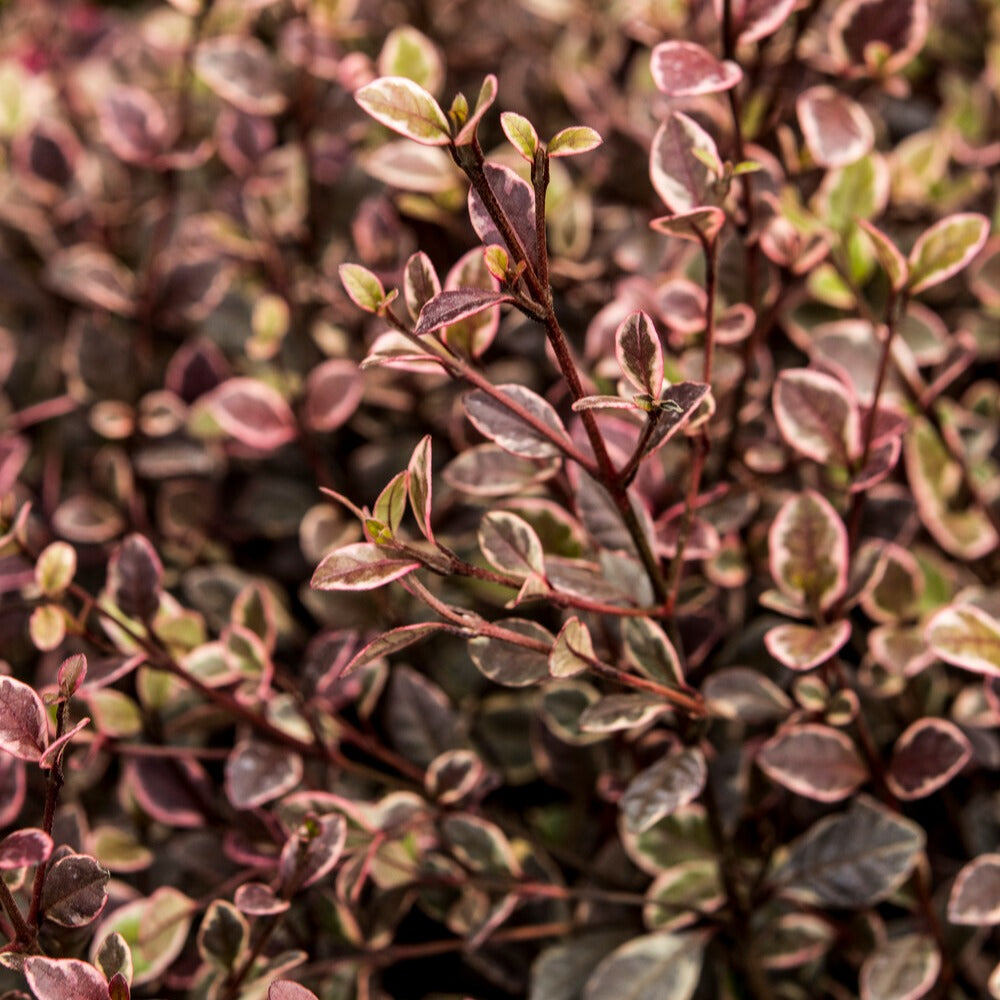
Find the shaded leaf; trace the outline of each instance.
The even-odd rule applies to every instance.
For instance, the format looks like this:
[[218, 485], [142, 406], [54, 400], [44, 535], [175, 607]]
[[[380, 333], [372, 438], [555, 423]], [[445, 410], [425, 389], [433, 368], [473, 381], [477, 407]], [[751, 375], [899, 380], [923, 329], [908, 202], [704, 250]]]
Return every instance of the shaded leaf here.
[[441, 292], [424, 304], [413, 332], [419, 336], [430, 333], [441, 328], [461, 321], [502, 303], [514, 301], [512, 296], [492, 289], [474, 288], [460, 288]]
[[385, 549], [371, 543], [359, 542], [343, 546], [324, 557], [314, 572], [310, 585], [317, 590], [366, 590], [378, 588], [419, 568], [420, 564], [412, 559], [389, 554]]
[[[535, 227], [535, 198], [533, 188], [508, 167], [487, 163], [484, 167], [485, 178], [499, 203], [505, 210], [529, 263], [533, 266], [538, 266], [538, 248]], [[516, 263], [522, 259], [516, 248], [507, 244], [475, 189], [471, 186], [468, 196], [468, 207], [471, 222], [476, 233], [485, 246], [497, 245], [504, 246]]]
[[830, 625], [819, 627], [796, 624], [779, 625], [768, 630], [764, 637], [765, 645], [772, 656], [789, 669], [800, 671], [810, 670], [824, 663], [839, 651], [851, 636], [851, 624], [846, 618]]
[[660, 339], [650, 318], [646, 313], [638, 311], [630, 314], [618, 328], [615, 337], [615, 349], [618, 362], [625, 376], [639, 392], [644, 393], [655, 399], [659, 397], [663, 382], [663, 354]]
[[642, 694], [629, 694], [607, 695], [585, 709], [579, 716], [578, 724], [581, 731], [587, 733], [601, 733], [632, 729], [643, 726], [665, 712], [667, 708], [661, 699]]
[[135, 308], [135, 276], [124, 264], [99, 247], [84, 243], [78, 243], [52, 254], [47, 263], [46, 272], [48, 282], [56, 292], [76, 302], [126, 316], [133, 315]]
[[769, 556], [771, 575], [785, 595], [807, 607], [828, 608], [844, 593], [847, 583], [848, 547], [846, 529], [836, 512], [827, 500], [817, 492], [810, 490], [792, 496], [782, 505], [769, 531]]
[[224, 432], [247, 446], [264, 451], [273, 451], [297, 437], [297, 427], [294, 415], [282, 395], [274, 388], [254, 378], [236, 377], [227, 380], [201, 398], [199, 405], [205, 407], [212, 418]]
[[700, 978], [705, 938], [699, 934], [675, 934], [658, 932], [634, 938], [622, 945], [601, 961], [587, 982], [582, 1000], [603, 1000], [613, 997], [617, 1000], [691, 1000]]
[[194, 68], [203, 81], [219, 96], [247, 114], [267, 116], [278, 114], [287, 106], [287, 100], [271, 52], [260, 40], [254, 37], [230, 35], [204, 39], [197, 46], [194, 59]]
[[394, 668], [390, 677], [386, 699], [386, 719], [390, 726], [393, 745], [419, 766], [425, 767], [443, 752], [457, 748], [460, 744], [458, 719], [447, 695], [434, 683], [408, 666], [402, 665]]
[[896, 741], [890, 766], [886, 776], [888, 785], [896, 796], [904, 800], [923, 798], [943, 787], [962, 769], [972, 756], [972, 747], [968, 739], [954, 723], [944, 719], [923, 718], [910, 725]]
[[861, 1000], [918, 1000], [930, 991], [937, 979], [941, 966], [941, 955], [933, 938], [923, 934], [908, 934], [884, 943], [864, 960], [860, 973], [860, 990]]
[[662, 819], [695, 799], [704, 787], [707, 771], [704, 755], [699, 750], [688, 748], [679, 751], [669, 752], [653, 765], [642, 771], [632, 779], [619, 803], [628, 829], [634, 833], [642, 833]]
[[705, 383], [684, 381], [670, 386], [662, 391], [656, 403], [655, 426], [644, 449], [644, 454], [651, 454], [661, 447], [687, 425], [706, 401], [710, 399], [710, 387]]
[[544, 575], [544, 556], [541, 543], [533, 528], [519, 516], [505, 511], [488, 512], [480, 522], [478, 537], [480, 549], [491, 565], [500, 571], [524, 577], [533, 573]]
[[756, 756], [756, 763], [772, 780], [796, 793], [818, 801], [827, 802], [840, 801], [853, 793], [867, 778], [867, 772], [851, 739], [841, 731], [818, 724], [793, 725], [781, 730], [761, 747]]
[[40, 698], [30, 686], [9, 676], [0, 676], [0, 749], [21, 760], [38, 761], [48, 744], [48, 723], [44, 706]]
[[721, 715], [725, 718], [738, 718], [751, 725], [787, 717], [793, 702], [769, 677], [749, 667], [728, 667], [715, 671], [706, 678], [700, 690], [712, 715]]
[[657, 231], [683, 239], [699, 243], [710, 243], [715, 240], [725, 223], [726, 217], [722, 209], [713, 207], [695, 209], [689, 212], [655, 218], [650, 223], [650, 227]]
[[215, 899], [209, 905], [204, 915], [197, 934], [197, 947], [202, 959], [220, 969], [225, 971], [232, 970], [245, 953], [249, 938], [249, 924], [237, 908], [225, 900]]
[[828, 85], [818, 85], [800, 94], [796, 102], [797, 115], [807, 146], [817, 164], [826, 167], [839, 167], [855, 162], [871, 150], [874, 143], [874, 129], [865, 111], [855, 101]]
[[782, 888], [822, 906], [852, 908], [871, 906], [888, 896], [903, 883], [916, 864], [924, 847], [925, 835], [920, 826], [880, 805], [867, 796], [861, 795], [853, 801], [846, 812], [821, 819], [791, 845], [773, 875], [772, 881]]
[[238, 887], [234, 894], [234, 905], [243, 913], [253, 916], [275, 915], [284, 912], [290, 908], [290, 902], [279, 897], [270, 886], [259, 882], [249, 882]]
[[437, 622], [428, 622], [394, 628], [380, 635], [365, 646], [348, 662], [339, 676], [343, 678], [371, 662], [391, 654], [423, 640], [436, 632], [453, 630], [449, 625]]
[[58, 859], [46, 872], [41, 905], [46, 918], [64, 927], [81, 927], [90, 923], [100, 915], [108, 900], [107, 885], [111, 873], [92, 857], [82, 854], [69, 854]]
[[872, 243], [880, 263], [889, 279], [891, 286], [895, 292], [899, 292], [907, 283], [909, 279], [909, 269], [906, 259], [892, 240], [883, 232], [866, 219], [858, 219], [858, 225], [866, 232]]
[[304, 888], [317, 882], [332, 871], [340, 859], [346, 842], [347, 832], [347, 822], [344, 816], [338, 813], [332, 813], [318, 818], [308, 817], [296, 832], [285, 843], [279, 863], [279, 875], [286, 891]]
[[683, 672], [677, 652], [662, 628], [652, 619], [644, 617], [629, 617], [622, 625], [622, 635], [626, 658], [642, 674], [657, 682], [676, 687], [684, 686]]
[[225, 790], [230, 803], [238, 810], [253, 809], [294, 789], [302, 778], [303, 767], [301, 757], [285, 748], [253, 739], [239, 740], [227, 757], [225, 769]]
[[[404, 299], [411, 319], [415, 322], [425, 304], [441, 291], [440, 281], [433, 264], [425, 253], [418, 252], [411, 255], [408, 259], [403, 272], [403, 289]], [[384, 298], [384, 291], [377, 294], [378, 301]]]
[[215, 794], [214, 787], [201, 765], [191, 759], [161, 760], [155, 758], [136, 756], [125, 763], [125, 786], [141, 807], [150, 817], [171, 827], [194, 828], [202, 826], [205, 822], [204, 803], [212, 800]]
[[578, 1000], [589, 977], [601, 959], [621, 943], [625, 933], [621, 931], [612, 930], [606, 931], [588, 932], [560, 941], [545, 948], [532, 963], [528, 1000]]
[[133, 967], [131, 954], [127, 944], [123, 937], [117, 933], [113, 933], [105, 937], [94, 958], [94, 965], [110, 980], [121, 975], [127, 982], [131, 981], [133, 974]]
[[108, 588], [115, 603], [127, 616], [146, 621], [151, 619], [159, 607], [163, 567], [158, 555], [149, 540], [139, 533], [131, 533], [114, 550], [108, 564]]
[[[553, 407], [540, 396], [523, 386], [515, 384], [504, 384], [495, 387], [511, 403], [510, 407], [480, 389], [464, 396], [463, 404], [469, 419], [482, 434], [513, 454], [531, 458], [544, 458], [562, 456], [562, 450], [555, 441], [564, 441], [568, 448], [570, 443], [565, 427]], [[540, 423], [552, 431], [552, 438], [540, 431], [535, 425]]]
[[313, 992], [298, 984], [289, 980], [275, 980], [268, 988], [267, 1000], [319, 1000]]
[[442, 474], [446, 482], [453, 488], [476, 496], [489, 497], [501, 497], [518, 493], [551, 478], [557, 470], [559, 464], [553, 461], [539, 462], [517, 456], [491, 443], [485, 443], [471, 447], [454, 458], [443, 470]]
[[[797, 4], [797, 0], [737, 0], [733, 4], [733, 19], [734, 27], [738, 33], [738, 42], [744, 44], [759, 40], [775, 32], [788, 21]], [[722, 0], [715, 0], [715, 8], [721, 18], [721, 8]]]
[[497, 683], [511, 687], [522, 687], [531, 685], [549, 676], [548, 651], [554, 641], [553, 635], [541, 626], [531, 621], [511, 617], [497, 623], [507, 629], [525, 637], [535, 643], [545, 643], [546, 652], [502, 639], [485, 636], [477, 636], [469, 641], [468, 646], [470, 656], [476, 666], [484, 675]]
[[171, 142], [165, 113], [156, 99], [147, 91], [138, 87], [119, 85], [104, 97], [98, 108], [98, 119], [103, 139], [118, 158], [133, 165], [148, 166], [167, 149]]
[[911, 294], [917, 294], [946, 280], [966, 267], [984, 246], [989, 235], [990, 223], [985, 216], [975, 213], [960, 213], [946, 217], [925, 230], [918, 238], [909, 255], [909, 286]]
[[781, 372], [775, 384], [773, 396], [774, 415], [780, 432], [788, 445], [807, 457], [822, 464], [836, 463], [845, 468], [861, 450], [860, 420], [857, 404], [842, 381], [829, 375], [809, 369], [787, 369]]
[[25, 960], [24, 971], [28, 984], [37, 1000], [66, 1000], [71, 997], [75, 1000], [108, 1000], [108, 984], [102, 975], [90, 964], [77, 959], [52, 959], [33, 955]]
[[685, 97], [722, 92], [735, 86], [741, 81], [743, 74], [738, 65], [730, 60], [720, 61], [702, 46], [692, 42], [671, 40], [657, 45], [653, 48], [651, 58], [651, 70], [654, 82], [659, 90], [671, 97]]
[[416, 83], [404, 77], [391, 76], [378, 79], [354, 92], [355, 99], [365, 112], [384, 125], [409, 138], [421, 143], [431, 145], [447, 145], [450, 141], [450, 127], [446, 116], [432, 95]]
[[978, 856], [964, 866], [959, 873], [952, 887], [948, 902], [947, 914], [949, 922], [960, 925], [990, 927], [1000, 923], [1000, 853], [990, 853]]
[[455, 137], [455, 146], [471, 145], [479, 123], [486, 112], [496, 100], [498, 89], [497, 77], [493, 74], [488, 74], [483, 81], [472, 112]]
[[[719, 199], [715, 189], [716, 181], [723, 171], [715, 142], [707, 132], [691, 118], [679, 112], [672, 112], [670, 116], [658, 129], [653, 140], [650, 156], [650, 175], [656, 192], [671, 211], [681, 213], [716, 203]], [[698, 153], [706, 157], [713, 167], [708, 166]]]
[[878, 67], [880, 73], [887, 75], [896, 71], [908, 62], [922, 47], [928, 30], [928, 6], [926, 0], [843, 0], [834, 11], [830, 26], [830, 48], [843, 63], [858, 66]]
[[521, 875], [521, 865], [511, 844], [499, 826], [472, 814], [464, 813], [452, 813], [445, 818], [441, 825], [442, 834], [455, 857], [465, 866], [476, 872], [502, 876]]
[[1000, 677], [1000, 623], [985, 611], [973, 605], [956, 604], [945, 608], [936, 613], [927, 624], [924, 635], [934, 654], [948, 663], [990, 677]]
[[825, 954], [836, 939], [836, 933], [831, 924], [819, 917], [808, 913], [794, 912], [784, 914], [764, 928], [756, 945], [760, 950], [760, 960], [763, 968], [779, 970], [796, 968], [819, 959]]
[[353, 415], [361, 401], [364, 390], [363, 380], [355, 363], [345, 359], [330, 359], [313, 368], [306, 379], [303, 418], [306, 425], [313, 431], [329, 432], [341, 426]]

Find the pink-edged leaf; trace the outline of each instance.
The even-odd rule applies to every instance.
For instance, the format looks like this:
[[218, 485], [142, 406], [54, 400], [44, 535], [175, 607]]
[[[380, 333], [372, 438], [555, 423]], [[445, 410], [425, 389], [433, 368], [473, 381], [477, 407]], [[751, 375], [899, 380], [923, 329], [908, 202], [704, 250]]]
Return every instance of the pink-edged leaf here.
[[[441, 292], [441, 284], [436, 271], [429, 257], [421, 251], [413, 254], [408, 258], [403, 275], [403, 296], [411, 319], [415, 322], [423, 306]], [[379, 298], [385, 297], [383, 291]]]
[[47, 919], [66, 927], [82, 927], [94, 921], [103, 910], [108, 900], [107, 885], [110, 879], [110, 872], [89, 855], [73, 853], [60, 858], [47, 870], [42, 897], [42, 909]]
[[342, 814], [330, 814], [314, 819], [308, 819], [285, 843], [279, 863], [279, 876], [286, 887], [304, 888], [319, 881], [332, 870], [340, 859], [346, 843], [347, 831], [347, 821]]
[[[467, 415], [475, 427], [486, 437], [513, 454], [529, 458], [545, 458], [562, 456], [563, 452], [556, 442], [561, 440], [570, 448], [571, 443], [565, 428], [554, 408], [541, 397], [526, 387], [516, 384], [504, 384], [495, 387], [510, 402], [509, 406], [482, 390], [477, 390], [464, 397], [463, 404]], [[539, 430], [539, 424], [549, 428], [551, 436]]]
[[120, 85], [112, 89], [102, 100], [98, 110], [98, 119], [103, 139], [119, 159], [134, 165], [147, 166], [166, 150], [171, 141], [165, 113], [158, 101], [147, 91], [137, 87]]
[[330, 553], [320, 562], [311, 579], [311, 587], [320, 590], [368, 590], [378, 588], [419, 568], [420, 563], [410, 558], [394, 556], [387, 550], [371, 543], [360, 542], [346, 545]]
[[543, 462], [529, 460], [512, 454], [492, 443], [484, 443], [465, 450], [444, 468], [442, 474], [446, 482], [454, 489], [476, 496], [499, 497], [512, 495], [552, 478], [558, 467], [558, 462], [550, 460]]
[[858, 471], [851, 479], [850, 490], [853, 493], [864, 491], [877, 484], [887, 478], [898, 463], [902, 450], [902, 439], [898, 437], [893, 437], [873, 447], [863, 468]]
[[339, 676], [342, 678], [366, 665], [416, 643], [437, 632], [454, 630], [452, 626], [437, 622], [428, 622], [394, 628], [384, 633], [366, 645], [348, 662]]
[[411, 508], [421, 531], [430, 543], [434, 543], [434, 534], [432, 528], [432, 502], [433, 496], [432, 473], [432, 440], [430, 435], [425, 435], [414, 449], [408, 464], [408, 474], [407, 489]]
[[923, 718], [909, 726], [896, 742], [887, 776], [887, 783], [896, 796], [904, 800], [923, 798], [943, 787], [962, 769], [972, 756], [972, 747], [968, 739], [954, 723], [944, 719]]
[[[671, 211], [679, 214], [716, 203], [720, 200], [715, 184], [723, 171], [715, 142], [709, 134], [691, 118], [680, 112], [672, 112], [668, 119], [658, 128], [653, 140], [650, 156], [650, 176], [656, 192]], [[701, 156], [705, 157], [714, 164], [711, 170]]]
[[472, 141], [479, 123], [486, 112], [496, 100], [498, 89], [498, 80], [494, 74], [489, 74], [485, 77], [479, 92], [475, 106], [468, 118], [455, 137], [455, 146], [469, 145]]
[[248, 882], [238, 887], [234, 894], [234, 905], [243, 913], [253, 916], [262, 916], [275, 915], [287, 911], [290, 907], [290, 902], [278, 896], [270, 886], [260, 882]]
[[57, 739], [53, 740], [38, 759], [39, 766], [43, 769], [48, 769], [54, 766], [64, 752], [67, 745], [74, 739], [76, 735], [89, 725], [91, 721], [89, 717], [85, 717]]
[[927, 0], [843, 0], [835, 7], [830, 24], [829, 44], [839, 63], [851, 66], [878, 66], [884, 75], [895, 72], [907, 63], [922, 47], [927, 34], [929, 18]]
[[818, 371], [799, 368], [782, 371], [775, 384], [773, 395], [774, 416], [780, 432], [788, 445], [812, 460], [827, 465], [835, 463], [845, 468], [861, 450], [860, 419], [857, 405], [848, 389], [840, 380]]
[[658, 397], [662, 388], [664, 368], [663, 355], [660, 339], [651, 319], [645, 312], [639, 311], [630, 314], [618, 328], [615, 337], [615, 349], [618, 362], [625, 376], [639, 392], [645, 393], [654, 399]]
[[821, 802], [834, 802], [843, 800], [855, 792], [867, 779], [867, 771], [851, 739], [842, 731], [823, 725], [807, 723], [787, 727], [763, 744], [756, 756], [757, 765], [775, 782], [796, 793]]
[[769, 557], [771, 574], [783, 593], [798, 603], [823, 609], [830, 607], [845, 591], [847, 583], [848, 548], [847, 533], [842, 521], [830, 503], [817, 492], [810, 490], [792, 496], [781, 507], [769, 531]]
[[489, 563], [497, 570], [519, 576], [526, 576], [533, 574], [544, 575], [544, 556], [541, 543], [534, 529], [522, 518], [508, 511], [493, 511], [486, 514], [481, 520], [478, 533], [479, 546]]
[[[500, 205], [504, 208], [530, 264], [538, 266], [538, 249], [535, 225], [535, 198], [533, 188], [509, 167], [488, 163], [484, 167], [486, 179]], [[515, 262], [519, 262], [521, 257], [514, 247], [509, 247], [473, 186], [468, 194], [468, 208], [472, 226], [484, 245], [499, 245], [505, 247]]]
[[143, 534], [131, 533], [114, 550], [108, 564], [107, 588], [119, 609], [126, 615], [143, 620], [151, 619], [159, 607], [163, 570], [162, 562], [151, 542]]
[[377, 79], [355, 92], [355, 100], [365, 112], [385, 126], [415, 141], [428, 145], [447, 145], [450, 141], [450, 128], [448, 120], [440, 106], [430, 93], [413, 81], [405, 77], [391, 76]]
[[318, 1000], [315, 994], [306, 988], [290, 980], [276, 980], [270, 984], [268, 989], [267, 1000]]
[[12, 489], [31, 452], [31, 444], [26, 437], [8, 432], [0, 436], [0, 496], [9, 493]]
[[728, 345], [741, 343], [748, 338], [753, 331], [756, 320], [756, 314], [752, 307], [745, 303], [736, 303], [729, 307], [716, 319], [715, 334], [715, 340], [717, 344]]
[[55, 959], [33, 956], [25, 960], [24, 974], [36, 1000], [108, 1000], [108, 984], [104, 977], [89, 963], [76, 959]]
[[625, 657], [640, 673], [659, 683], [679, 688], [684, 685], [683, 669], [677, 652], [663, 628], [653, 619], [644, 617], [630, 617], [623, 622], [622, 635]]
[[692, 42], [672, 40], [655, 45], [651, 57], [651, 70], [654, 82], [658, 89], [670, 97], [687, 97], [721, 92], [732, 88], [740, 82], [743, 74], [738, 65], [730, 60], [720, 61], [702, 46]]
[[757, 724], [782, 719], [788, 716], [792, 708], [792, 702], [782, 689], [763, 673], [747, 667], [731, 667], [715, 671], [705, 680], [701, 690], [712, 714], [726, 718], [738, 718], [749, 724]]
[[198, 828], [205, 824], [205, 802], [211, 802], [216, 794], [215, 786], [199, 763], [190, 759], [162, 760], [150, 757], [131, 757], [125, 763], [122, 787], [149, 817], [169, 827]]
[[843, 647], [851, 635], [851, 623], [845, 619], [832, 624], [820, 627], [796, 624], [786, 624], [773, 627], [764, 636], [765, 645], [771, 655], [786, 667], [796, 671], [808, 671], [825, 662]]
[[[492, 343], [499, 329], [500, 319], [500, 305], [494, 305], [470, 316], [448, 324], [441, 332], [441, 339], [454, 351], [463, 357], [480, 358]], [[498, 292], [500, 286], [498, 278], [492, 272], [488, 258], [490, 254], [508, 256], [502, 247], [493, 246], [485, 249], [475, 248], [462, 255], [449, 271], [445, 281], [445, 291], [463, 291], [486, 290], [490, 292]]]
[[467, 643], [470, 658], [482, 674], [499, 684], [511, 687], [526, 687], [549, 677], [548, 653], [532, 647], [542, 643], [549, 651], [555, 639], [548, 630], [534, 622], [525, 619], [509, 618], [498, 622], [505, 629], [529, 640], [533, 646], [522, 645], [520, 642], [485, 636], [476, 636]]
[[560, 678], [571, 677], [591, 669], [594, 656], [593, 642], [587, 626], [574, 616], [566, 621], [556, 638], [548, 658], [549, 668], [552, 675]]
[[288, 103], [272, 53], [264, 43], [255, 37], [247, 35], [232, 35], [207, 38], [199, 43], [195, 53], [194, 68], [206, 85], [220, 97], [247, 114], [269, 116], [281, 113]]
[[890, 281], [891, 286], [895, 292], [899, 292], [906, 284], [909, 278], [909, 268], [905, 257], [893, 241], [883, 232], [866, 219], [860, 218], [856, 222], [866, 233], [870, 239], [880, 263]]
[[34, 828], [25, 828], [13, 832], [0, 841], [0, 870], [7, 870], [38, 865], [47, 860], [53, 849], [52, 838], [42, 830]]
[[79, 243], [53, 253], [46, 265], [46, 279], [56, 292], [76, 302], [126, 316], [133, 315], [136, 305], [136, 284], [134, 274], [123, 263], [101, 248], [90, 244]]
[[61, 694], [66, 698], [71, 697], [85, 680], [88, 668], [86, 655], [82, 654], [76, 654], [65, 659], [61, 664], [58, 672], [57, 679]]
[[594, 129], [584, 126], [572, 126], [561, 130], [551, 137], [547, 145], [548, 157], [555, 158], [573, 156], [591, 151], [601, 145], [603, 140], [599, 133]]
[[253, 739], [245, 739], [239, 741], [228, 756], [225, 767], [225, 790], [230, 803], [238, 810], [253, 809], [294, 789], [302, 779], [303, 767], [301, 757], [285, 748]]
[[587, 410], [637, 410], [640, 406], [634, 401], [620, 396], [600, 395], [582, 397], [572, 404], [573, 412], [581, 412]]
[[381, 281], [373, 272], [361, 265], [352, 263], [344, 263], [339, 266], [338, 273], [342, 284], [349, 298], [360, 308], [367, 312], [376, 313], [382, 305], [386, 303], [387, 297]]
[[249, 937], [249, 923], [243, 915], [233, 904], [221, 899], [214, 899], [208, 906], [198, 930], [196, 940], [199, 956], [216, 969], [225, 971], [234, 969], [246, 953]]
[[636, 834], [643, 833], [659, 821], [695, 799], [702, 792], [707, 776], [707, 765], [703, 754], [699, 749], [687, 748], [666, 753], [661, 759], [635, 776], [628, 786], [619, 803], [628, 830]]
[[[732, 19], [739, 43], [743, 44], [759, 40], [775, 32], [786, 23], [794, 10], [798, 0], [732, 0]], [[714, 0], [714, 9], [721, 24], [723, 17], [723, 0]]]
[[980, 251], [989, 237], [990, 223], [986, 217], [977, 213], [959, 213], [947, 217], [930, 226], [918, 237], [909, 255], [909, 286], [911, 294], [916, 294], [943, 282], [966, 267]]
[[656, 424], [645, 445], [644, 455], [651, 454], [661, 447], [688, 424], [708, 397], [710, 390], [709, 384], [697, 382], [681, 382], [665, 388], [656, 402]]
[[314, 431], [330, 432], [344, 424], [353, 414], [361, 402], [364, 390], [363, 379], [355, 363], [345, 359], [331, 359], [320, 364], [311, 371], [305, 383], [305, 397], [303, 407], [303, 418], [306, 425]]
[[829, 85], [818, 85], [800, 94], [796, 103], [797, 116], [808, 148], [817, 164], [824, 167], [838, 167], [853, 163], [870, 151], [874, 144], [874, 131], [871, 121], [863, 109], [854, 101]]
[[933, 653], [949, 664], [990, 677], [1000, 677], [1000, 623], [985, 611], [973, 605], [959, 605], [946, 607], [935, 614], [927, 624], [924, 636]]
[[957, 925], [991, 927], [1000, 923], [1000, 852], [979, 855], [963, 867], [956, 878], [949, 897], [947, 913], [949, 922]]
[[717, 237], [725, 223], [727, 217], [722, 209], [714, 207], [703, 207], [679, 214], [655, 218], [650, 223], [650, 227], [659, 232], [700, 244], [712, 243]]
[[273, 451], [298, 436], [295, 417], [286, 401], [277, 390], [256, 379], [245, 377], [236, 377], [225, 381], [199, 400], [214, 420], [226, 433], [247, 446], [263, 451]]
[[0, 749], [21, 760], [38, 761], [48, 744], [48, 723], [45, 709], [40, 696], [28, 685], [10, 676], [0, 676]]
[[422, 307], [414, 332], [418, 336], [427, 334], [475, 315], [500, 304], [514, 301], [513, 296], [492, 289], [476, 288], [462, 288], [442, 291], [431, 299]]
[[924, 934], [906, 934], [883, 943], [869, 954], [862, 965], [859, 978], [860, 1000], [918, 1000], [929, 992], [937, 980], [941, 965], [941, 954], [932, 936]]

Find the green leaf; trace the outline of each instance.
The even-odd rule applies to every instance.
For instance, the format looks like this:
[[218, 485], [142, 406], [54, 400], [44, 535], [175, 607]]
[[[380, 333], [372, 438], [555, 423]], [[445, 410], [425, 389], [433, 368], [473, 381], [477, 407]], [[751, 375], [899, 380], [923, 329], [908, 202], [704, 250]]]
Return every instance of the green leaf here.
[[344, 263], [339, 266], [339, 276], [347, 294], [356, 305], [367, 312], [376, 313], [386, 300], [385, 290], [381, 282], [376, 275], [366, 268], [358, 264]]
[[425, 435], [414, 449], [408, 464], [408, 474], [407, 487], [411, 508], [423, 535], [433, 544], [434, 538], [431, 521], [432, 515], [432, 440], [430, 435]]
[[502, 112], [501, 117], [501, 126], [508, 139], [522, 157], [530, 163], [533, 163], [539, 141], [537, 133], [531, 122], [526, 118], [513, 112]]
[[910, 269], [909, 285], [911, 294], [916, 294], [944, 281], [966, 267], [984, 245], [989, 235], [989, 221], [985, 216], [975, 213], [959, 213], [941, 220], [924, 231], [913, 246], [908, 261]]
[[444, 78], [443, 60], [437, 48], [429, 38], [412, 26], [405, 24], [390, 31], [380, 51], [377, 64], [378, 72], [384, 77], [402, 77], [412, 81], [429, 92], [437, 92]]
[[384, 125], [409, 138], [426, 145], [448, 145], [451, 140], [451, 131], [447, 117], [432, 95], [417, 83], [404, 77], [392, 76], [379, 78], [355, 92], [355, 100], [365, 112]]
[[870, 239], [880, 263], [887, 276], [894, 291], [899, 292], [906, 284], [909, 278], [909, 270], [906, 259], [892, 240], [883, 232], [865, 219], [857, 219], [858, 225], [863, 229]]
[[65, 541], [55, 541], [45, 547], [38, 557], [35, 564], [35, 579], [39, 588], [46, 597], [57, 598], [72, 581], [76, 571], [77, 557], [75, 548]]
[[406, 508], [408, 474], [404, 471], [396, 474], [382, 490], [374, 505], [373, 512], [374, 519], [388, 526], [392, 537], [397, 532]]
[[550, 157], [561, 157], [577, 155], [593, 150], [602, 144], [603, 140], [597, 131], [591, 128], [583, 126], [572, 126], [559, 131], [550, 139], [547, 145], [547, 152]]

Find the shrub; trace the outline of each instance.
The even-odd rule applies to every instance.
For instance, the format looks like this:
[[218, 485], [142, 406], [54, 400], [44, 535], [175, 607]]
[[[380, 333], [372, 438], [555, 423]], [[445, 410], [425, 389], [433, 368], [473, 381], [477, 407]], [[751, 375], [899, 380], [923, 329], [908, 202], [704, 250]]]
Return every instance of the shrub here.
[[998, 285], [994, 49], [998, 11], [981, 3], [984, 33], [972, 39], [955, 6], [912, 0], [575, 5], [428, 5], [409, 12], [390, 4], [197, 2], [123, 10], [42, 1], [6, 11], [0, 128], [7, 153], [0, 221], [7, 276], [0, 329], [5, 424], [0, 444], [0, 825], [0, 988], [8, 998], [206, 997], [213, 1000], [527, 996], [534, 999], [998, 996], [1000, 691]]

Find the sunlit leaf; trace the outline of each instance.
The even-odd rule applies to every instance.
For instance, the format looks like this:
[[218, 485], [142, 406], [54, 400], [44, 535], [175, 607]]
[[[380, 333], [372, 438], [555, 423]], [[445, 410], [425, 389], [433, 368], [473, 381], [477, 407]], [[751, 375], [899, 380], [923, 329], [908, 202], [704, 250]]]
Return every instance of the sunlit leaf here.
[[916, 294], [943, 282], [966, 267], [986, 243], [990, 228], [989, 221], [985, 216], [974, 213], [959, 213], [942, 219], [923, 232], [918, 238], [909, 255], [909, 286], [911, 294]]
[[738, 65], [730, 60], [720, 61], [706, 49], [694, 42], [671, 40], [655, 45], [651, 57], [651, 70], [654, 82], [659, 90], [671, 97], [687, 97], [721, 92], [732, 88], [741, 81], [743, 74]]
[[572, 126], [561, 130], [551, 137], [547, 144], [547, 151], [549, 156], [554, 158], [572, 156], [588, 152], [598, 147], [603, 141], [598, 132], [592, 128], [584, 126]]
[[419, 568], [420, 563], [410, 558], [395, 556], [385, 549], [372, 543], [361, 542], [349, 544], [333, 551], [324, 557], [314, 572], [310, 585], [317, 590], [368, 590], [378, 588]]
[[535, 151], [538, 147], [539, 139], [535, 128], [528, 119], [516, 113], [507, 111], [501, 114], [500, 119], [503, 130], [508, 139], [522, 157], [530, 163], [534, 162]]
[[384, 125], [415, 141], [430, 145], [447, 145], [450, 141], [450, 127], [446, 116], [437, 102], [429, 92], [413, 81], [401, 76], [380, 77], [355, 92], [355, 100], [369, 115]]
[[386, 294], [380, 279], [372, 272], [361, 265], [350, 263], [345, 263], [340, 265], [338, 273], [345, 290], [353, 302], [360, 308], [368, 312], [375, 313], [386, 300]]
[[874, 142], [874, 128], [865, 111], [853, 100], [828, 84], [811, 87], [799, 95], [796, 104], [798, 119], [807, 145], [815, 161], [823, 167], [837, 167], [855, 162], [871, 150]]

